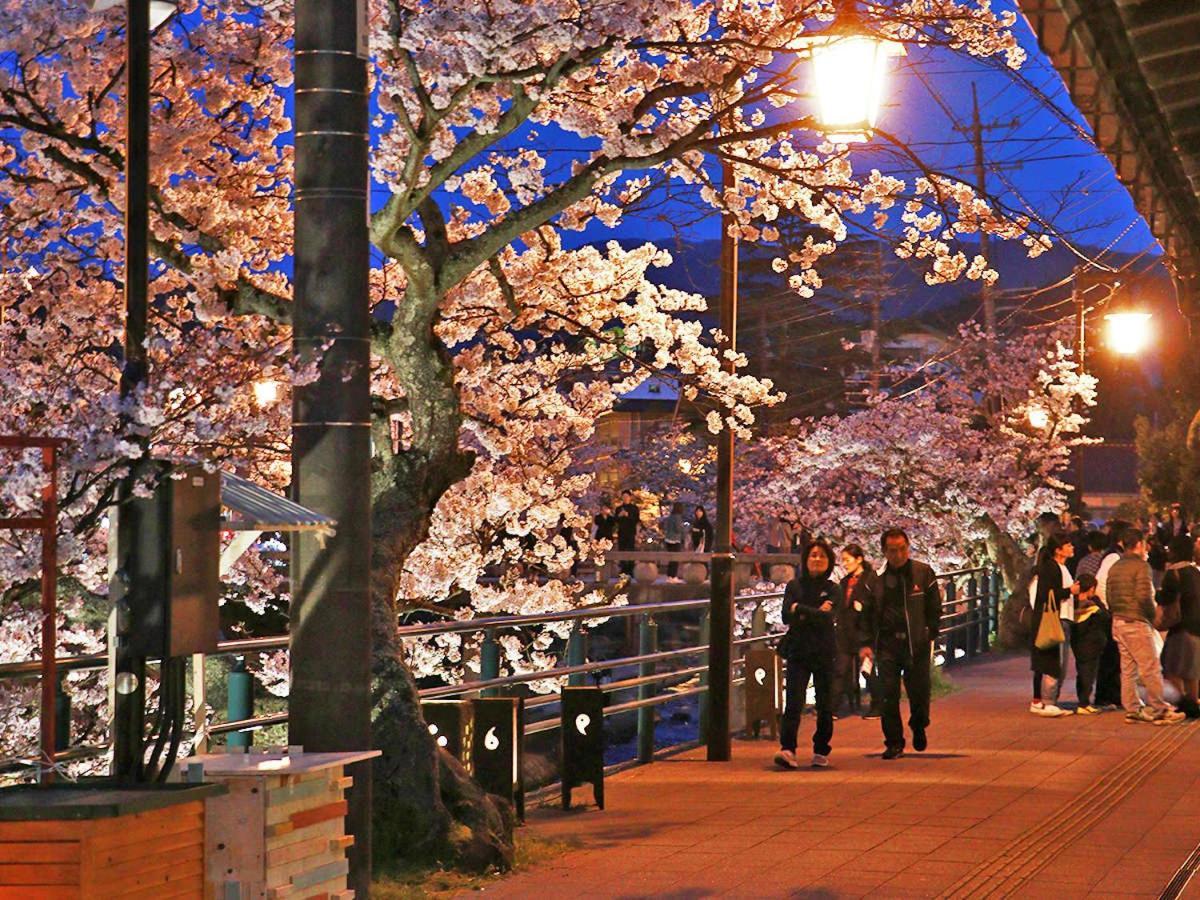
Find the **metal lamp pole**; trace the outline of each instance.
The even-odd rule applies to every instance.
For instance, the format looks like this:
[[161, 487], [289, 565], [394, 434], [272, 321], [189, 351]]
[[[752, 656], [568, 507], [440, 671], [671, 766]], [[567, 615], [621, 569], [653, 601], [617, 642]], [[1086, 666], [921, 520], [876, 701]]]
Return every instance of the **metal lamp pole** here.
[[[709, 712], [707, 740], [707, 761], [728, 761], [731, 756], [730, 709], [732, 675], [734, 582], [733, 497], [735, 438], [733, 431], [727, 425], [717, 436], [717, 496], [714, 552], [712, 558], [710, 588], [709, 651]], [[720, 327], [724, 340], [720, 347], [723, 369], [734, 372], [734, 360], [725, 358], [726, 351], [735, 351], [738, 296], [738, 239], [730, 233], [736, 220], [725, 211], [721, 218], [721, 285], [719, 315]], [[722, 160], [722, 186], [724, 191], [731, 189], [734, 182], [731, 166]]]

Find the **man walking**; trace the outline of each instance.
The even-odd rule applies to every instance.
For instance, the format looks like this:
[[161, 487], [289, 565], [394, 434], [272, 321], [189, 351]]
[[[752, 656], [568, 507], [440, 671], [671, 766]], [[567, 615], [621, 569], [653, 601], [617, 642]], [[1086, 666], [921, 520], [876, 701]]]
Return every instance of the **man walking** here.
[[860, 616], [860, 653], [863, 660], [872, 660], [881, 697], [882, 728], [885, 742], [884, 760], [893, 760], [903, 756], [906, 743], [900, 712], [900, 687], [902, 678], [908, 696], [913, 748], [919, 752], [926, 750], [930, 708], [932, 650], [940, 625], [942, 598], [934, 571], [927, 564], [911, 559], [909, 538], [902, 528], [889, 528], [882, 534], [881, 543], [887, 562]]
[[[1164, 698], [1162, 673], [1154, 638], [1153, 625], [1155, 610], [1155, 598], [1150, 567], [1146, 560], [1146, 538], [1142, 531], [1132, 528], [1125, 531], [1121, 540], [1126, 552], [1107, 571], [1107, 601], [1113, 620], [1113, 635], [1120, 653], [1121, 701], [1126, 713], [1126, 721], [1132, 723], [1148, 722], [1163, 725], [1176, 724], [1184, 720], [1184, 714], [1176, 711]], [[1146, 688], [1148, 707], [1143, 705], [1138, 693], [1138, 681]]]

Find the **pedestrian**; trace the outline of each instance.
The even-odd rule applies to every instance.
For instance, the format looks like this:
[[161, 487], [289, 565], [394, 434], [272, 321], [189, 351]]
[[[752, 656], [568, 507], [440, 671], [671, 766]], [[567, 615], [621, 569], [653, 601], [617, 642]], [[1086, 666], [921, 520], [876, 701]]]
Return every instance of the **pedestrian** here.
[[1180, 536], [1189, 536], [1190, 532], [1186, 516], [1180, 503], [1176, 502], [1171, 504], [1169, 511], [1168, 518], [1160, 525], [1157, 537], [1163, 545], [1169, 547], [1173, 538]]
[[1182, 698], [1179, 708], [1190, 718], [1200, 717], [1198, 690], [1200, 686], [1200, 569], [1196, 566], [1200, 558], [1200, 540], [1193, 541], [1187, 533], [1179, 533], [1172, 539], [1170, 550], [1173, 561], [1168, 567], [1164, 579], [1160, 606], [1165, 610], [1177, 603], [1176, 621], [1169, 628], [1161, 656], [1164, 677], [1178, 690]]
[[696, 552], [707, 552], [711, 553], [713, 549], [714, 535], [713, 527], [703, 506], [696, 506], [691, 526], [691, 549]]
[[[842, 599], [835, 618], [838, 654], [835, 687], [835, 711], [845, 698], [855, 711], [861, 709], [859, 690], [860, 663], [858, 635], [860, 631], [859, 619], [877, 584], [880, 576], [867, 564], [862, 546], [849, 544], [840, 552], [841, 566], [846, 573], [841, 583]], [[865, 718], [879, 718], [879, 695], [873, 668], [868, 668], [865, 674], [870, 702]]]
[[767, 552], [774, 554], [787, 553], [791, 551], [791, 525], [786, 515], [780, 513], [771, 523], [768, 529]]
[[833, 551], [825, 540], [817, 540], [808, 548], [802, 570], [785, 588], [780, 617], [788, 629], [780, 643], [780, 652], [786, 662], [785, 685], [785, 708], [781, 723], [781, 747], [775, 758], [776, 765], [794, 770], [799, 764], [795, 754], [799, 724], [810, 680], [814, 683], [816, 699], [816, 718], [811, 765], [816, 768], [828, 767], [834, 725], [833, 686], [836, 652], [835, 617], [841, 591], [831, 577], [834, 565]]
[[[1119, 648], [1121, 669], [1121, 698], [1128, 723], [1176, 724], [1184, 719], [1184, 715], [1174, 710], [1164, 697], [1161, 666], [1155, 644], [1153, 624], [1155, 613], [1154, 593], [1150, 568], [1146, 560], [1147, 544], [1144, 532], [1137, 529], [1128, 529], [1121, 539], [1126, 551], [1107, 573], [1107, 603], [1113, 617], [1113, 634]], [[1144, 706], [1138, 694], [1139, 681], [1146, 691], [1148, 703]]]
[[1079, 715], [1093, 715], [1102, 711], [1092, 703], [1100, 661], [1110, 637], [1111, 627], [1108, 612], [1100, 603], [1096, 595], [1096, 580], [1094, 575], [1085, 573], [1078, 576], [1078, 592], [1075, 598], [1075, 622], [1071, 630], [1071, 648], [1075, 659], [1076, 673], [1076, 691], [1078, 703], [1075, 713]]
[[1108, 610], [1109, 637], [1101, 657], [1097, 678], [1094, 704], [1103, 710], [1115, 710], [1121, 708], [1120, 654], [1112, 630], [1111, 610], [1107, 601], [1107, 583], [1108, 573], [1124, 552], [1122, 536], [1131, 526], [1124, 520], [1114, 519], [1105, 524], [1109, 542], [1096, 573], [1097, 583], [1097, 600]]
[[[662, 524], [664, 549], [669, 553], [677, 553], [682, 551], [687, 525], [684, 516], [684, 505], [679, 502], [673, 502], [670, 514], [663, 519]], [[672, 560], [667, 567], [667, 579], [677, 579], [678, 563]]]
[[794, 518], [791, 523], [790, 540], [792, 553], [803, 555], [812, 539], [811, 533], [799, 518]]
[[929, 565], [912, 559], [909, 537], [902, 528], [892, 527], [882, 533], [881, 546], [887, 561], [879, 581], [860, 615], [860, 658], [872, 661], [881, 695], [881, 722], [885, 744], [884, 759], [893, 760], [903, 756], [906, 742], [900, 715], [900, 687], [902, 678], [908, 698], [913, 748], [919, 752], [926, 749], [930, 716], [931, 674], [933, 643], [938, 635], [942, 610], [942, 597], [935, 573]]
[[594, 537], [598, 540], [614, 541], [616, 531], [616, 520], [611, 501], [606, 498], [601, 501], [600, 510], [593, 518], [593, 523], [595, 527]]
[[[1033, 697], [1029, 708], [1031, 713], [1047, 717], [1057, 717], [1071, 714], [1058, 705], [1070, 651], [1070, 632], [1074, 619], [1073, 597], [1079, 591], [1066, 565], [1073, 553], [1073, 545], [1066, 533], [1057, 533], [1047, 537], [1039, 554], [1037, 575], [1030, 587], [1033, 612], [1030, 641], [1031, 667], [1033, 674]], [[1058, 617], [1065, 640], [1052, 647], [1040, 648], [1036, 645], [1044, 616]]]
[[1075, 575], [1077, 579], [1084, 575], [1088, 575], [1095, 579], [1105, 555], [1109, 544], [1109, 540], [1104, 533], [1095, 529], [1087, 534], [1085, 543], [1086, 549], [1079, 560], [1075, 570]]
[[[636, 551], [638, 530], [640, 523], [640, 508], [635, 504], [632, 491], [626, 490], [621, 492], [621, 504], [617, 507], [615, 515], [616, 519], [617, 547], [618, 551], [625, 552]], [[624, 561], [620, 563], [620, 571], [632, 577], [635, 565], [633, 561]]]

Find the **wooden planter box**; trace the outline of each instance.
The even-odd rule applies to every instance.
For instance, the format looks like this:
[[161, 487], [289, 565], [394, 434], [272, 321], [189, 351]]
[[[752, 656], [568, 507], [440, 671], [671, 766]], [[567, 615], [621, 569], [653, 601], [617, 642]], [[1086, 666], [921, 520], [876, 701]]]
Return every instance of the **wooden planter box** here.
[[343, 793], [353, 782], [345, 773], [345, 766], [381, 755], [379, 751], [335, 753], [239, 753], [213, 754], [189, 758], [188, 763], [204, 765], [204, 778], [227, 786], [228, 793], [210, 800], [207, 810], [205, 849], [205, 881], [210, 897], [236, 896], [239, 900], [320, 898], [341, 900], [354, 896], [347, 886], [347, 850], [354, 838], [345, 834], [344, 819], [348, 807]]
[[219, 785], [183, 784], [121, 789], [80, 784], [9, 788], [0, 791], [0, 899], [53, 900], [60, 898], [194, 898], [203, 896], [203, 867], [205, 799], [225, 789]]

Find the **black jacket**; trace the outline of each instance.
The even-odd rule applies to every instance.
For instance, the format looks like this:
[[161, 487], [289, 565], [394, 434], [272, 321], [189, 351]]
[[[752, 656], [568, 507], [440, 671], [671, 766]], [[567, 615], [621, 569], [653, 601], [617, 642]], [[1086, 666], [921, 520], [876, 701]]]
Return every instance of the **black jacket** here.
[[1194, 564], [1182, 567], [1168, 569], [1164, 577], [1159, 602], [1162, 605], [1178, 601], [1180, 605], [1181, 622], [1173, 628], [1172, 632], [1185, 631], [1193, 635], [1200, 636], [1200, 570]]
[[859, 578], [853, 589], [848, 588], [852, 577], [846, 576], [841, 583], [843, 601], [837, 605], [835, 617], [838, 653], [856, 654], [859, 649], [860, 619], [875, 590], [876, 585], [879, 581], [879, 573], [865, 564]]
[[[780, 644], [780, 652], [786, 659], [799, 659], [811, 666], [833, 666], [836, 653], [835, 630], [835, 612], [841, 601], [841, 590], [838, 584], [830, 579], [801, 576], [790, 581], [785, 588], [780, 617], [788, 629]], [[827, 601], [831, 602], [833, 609], [823, 613], [819, 608]]]
[[911, 559], [901, 571], [895, 572], [885, 568], [873, 586], [859, 618], [859, 646], [878, 648], [881, 622], [883, 618], [886, 599], [885, 582], [889, 577], [901, 577], [904, 582], [905, 607], [904, 614], [908, 633], [910, 650], [914, 657], [928, 655], [939, 631], [942, 612], [942, 593], [933, 569], [925, 563]]

